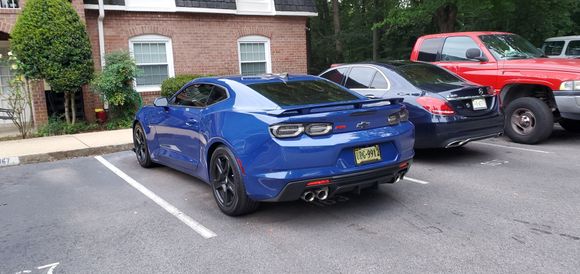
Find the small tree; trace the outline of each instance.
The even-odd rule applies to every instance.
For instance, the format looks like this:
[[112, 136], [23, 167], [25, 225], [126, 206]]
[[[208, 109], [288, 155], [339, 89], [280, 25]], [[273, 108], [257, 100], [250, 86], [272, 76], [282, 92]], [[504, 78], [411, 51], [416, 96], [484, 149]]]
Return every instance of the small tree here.
[[99, 93], [103, 99], [108, 100], [112, 118], [126, 118], [134, 113], [141, 103], [141, 98], [134, 88], [133, 81], [137, 75], [138, 69], [134, 60], [128, 52], [114, 52], [106, 56], [106, 65], [102, 73], [98, 74], [92, 83], [93, 90]]
[[92, 58], [91, 46], [88, 37], [85, 26], [69, 1], [65, 0], [28, 0], [11, 33], [11, 46], [13, 51], [22, 63], [25, 76], [30, 79], [36, 80], [45, 79], [55, 92], [63, 92], [65, 96], [65, 115], [67, 123], [75, 123], [76, 118], [74, 94], [84, 85], [88, 83], [92, 77], [94, 66]]
[[16, 56], [15, 56], [9, 51], [7, 63], [13, 76], [9, 83], [10, 89], [7, 100], [8, 106], [11, 109], [12, 113], [10, 117], [13, 123], [18, 129], [20, 134], [23, 139], [27, 138], [34, 126], [31, 115], [32, 111], [32, 100], [27, 79], [24, 76], [21, 63]]

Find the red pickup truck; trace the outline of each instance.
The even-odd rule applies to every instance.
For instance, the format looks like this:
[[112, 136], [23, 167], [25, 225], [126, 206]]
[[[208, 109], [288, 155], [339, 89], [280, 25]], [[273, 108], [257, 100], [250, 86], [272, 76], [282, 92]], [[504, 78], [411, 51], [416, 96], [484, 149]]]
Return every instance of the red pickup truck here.
[[460, 32], [429, 35], [421, 37], [417, 40], [411, 55], [411, 61], [431, 62], [454, 72], [472, 82], [493, 87], [494, 91], [499, 94], [506, 117], [504, 131], [506, 135], [516, 142], [530, 144], [538, 143], [548, 138], [552, 133], [554, 122], [559, 122], [564, 129], [574, 132], [580, 132], [580, 59], [549, 59], [538, 49], [525, 39], [515, 34], [499, 32]]

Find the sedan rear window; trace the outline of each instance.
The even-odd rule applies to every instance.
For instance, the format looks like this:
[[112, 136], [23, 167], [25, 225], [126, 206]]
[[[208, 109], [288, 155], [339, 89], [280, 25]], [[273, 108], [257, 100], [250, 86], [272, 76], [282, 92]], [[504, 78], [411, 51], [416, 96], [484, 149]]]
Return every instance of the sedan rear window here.
[[276, 82], [253, 84], [247, 85], [275, 103], [281, 106], [289, 106], [327, 103], [357, 100], [359, 98], [340, 87], [335, 84], [322, 80], [315, 80], [311, 81], [300, 81]]
[[444, 84], [453, 84], [463, 82], [461, 79], [445, 70], [434, 65], [422, 64], [419, 63], [415, 64], [402, 65], [397, 67], [397, 72], [406, 79], [410, 82], [417, 87], [425, 87], [429, 85]]

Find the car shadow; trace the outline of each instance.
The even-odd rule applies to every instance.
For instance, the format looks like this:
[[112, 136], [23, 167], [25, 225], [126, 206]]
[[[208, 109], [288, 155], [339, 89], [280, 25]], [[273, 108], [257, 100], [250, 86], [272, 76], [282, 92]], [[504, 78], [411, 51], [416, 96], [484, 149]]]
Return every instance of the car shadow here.
[[244, 221], [252, 220], [254, 222], [268, 224], [268, 223], [301, 222], [302, 219], [309, 220], [316, 218], [317, 222], [331, 221], [344, 216], [369, 216], [382, 215], [396, 212], [400, 212], [400, 208], [406, 208], [403, 196], [396, 188], [396, 185], [382, 185], [378, 190], [368, 189], [362, 190], [360, 194], [350, 193], [342, 193], [323, 201], [317, 201], [308, 203], [301, 200], [289, 202], [273, 203], [262, 203], [258, 211], [243, 217]]

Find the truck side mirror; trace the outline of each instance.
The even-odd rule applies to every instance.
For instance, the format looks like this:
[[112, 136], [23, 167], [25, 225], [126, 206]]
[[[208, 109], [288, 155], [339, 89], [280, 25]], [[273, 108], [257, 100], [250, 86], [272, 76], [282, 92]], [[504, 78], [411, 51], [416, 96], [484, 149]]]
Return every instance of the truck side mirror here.
[[481, 62], [489, 61], [487, 59], [487, 58], [482, 55], [482, 51], [478, 48], [469, 48], [466, 52], [466, 58], [472, 60], [477, 60]]
[[168, 105], [168, 101], [166, 97], [160, 97], [155, 99], [153, 105], [157, 107], [167, 107]]

